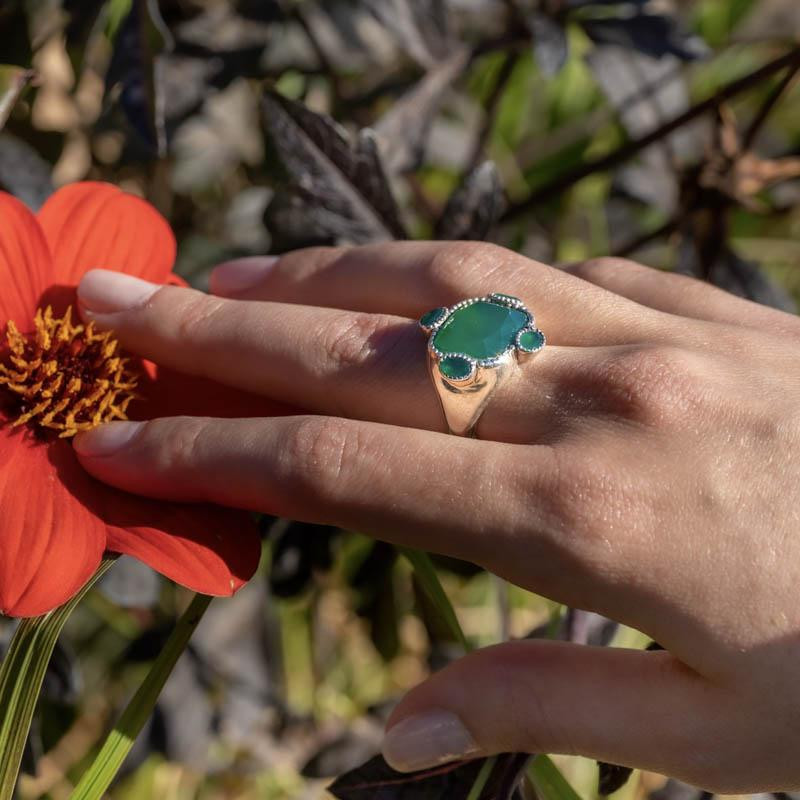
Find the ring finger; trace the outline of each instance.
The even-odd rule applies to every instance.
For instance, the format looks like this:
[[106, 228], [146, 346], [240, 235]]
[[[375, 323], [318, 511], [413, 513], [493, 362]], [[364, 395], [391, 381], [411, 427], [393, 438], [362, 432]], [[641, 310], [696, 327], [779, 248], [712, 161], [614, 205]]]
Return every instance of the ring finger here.
[[[80, 285], [79, 298], [83, 314], [105, 328], [113, 328], [125, 348], [164, 366], [260, 394], [317, 413], [433, 430], [444, 429], [444, 417], [427, 372], [425, 339], [414, 321], [398, 317], [278, 303], [243, 302], [210, 297], [194, 290], [175, 287], [161, 287], [118, 273], [92, 270]], [[603, 360], [598, 348], [548, 347], [501, 385], [479, 424], [478, 436], [496, 441], [527, 442], [556, 438], [571, 424], [567, 406], [579, 416], [604, 401], [602, 393], [589, 403], [576, 388], [575, 376], [586, 375]]]

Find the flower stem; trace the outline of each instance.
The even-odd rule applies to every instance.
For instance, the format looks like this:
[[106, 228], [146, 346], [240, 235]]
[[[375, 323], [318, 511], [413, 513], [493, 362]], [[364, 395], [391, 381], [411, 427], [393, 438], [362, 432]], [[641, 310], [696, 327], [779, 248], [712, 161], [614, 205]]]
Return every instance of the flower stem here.
[[26, 741], [49, 661], [61, 630], [72, 612], [91, 587], [115, 563], [116, 555], [104, 559], [95, 573], [83, 588], [67, 603], [43, 616], [23, 620], [19, 623], [0, 669], [0, 763], [0, 800], [12, 800]]
[[144, 681], [126, 708], [92, 764], [84, 774], [78, 785], [70, 796], [70, 800], [98, 800], [102, 798], [131, 749], [136, 738], [151, 714], [158, 698], [169, 676], [212, 600], [209, 596], [197, 594], [179, 620], [164, 647], [157, 657]]

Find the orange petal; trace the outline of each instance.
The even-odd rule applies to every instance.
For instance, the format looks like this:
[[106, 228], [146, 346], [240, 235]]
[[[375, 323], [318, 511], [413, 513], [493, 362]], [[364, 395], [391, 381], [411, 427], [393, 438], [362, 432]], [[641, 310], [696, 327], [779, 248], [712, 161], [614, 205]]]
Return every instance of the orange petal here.
[[8, 194], [0, 192], [0, 316], [0, 328], [4, 328], [6, 320], [13, 319], [24, 331], [31, 326], [40, 295], [52, 280], [52, 266], [50, 252], [36, 217], [23, 203]]
[[70, 184], [51, 195], [39, 212], [39, 221], [54, 257], [54, 283], [74, 287], [86, 271], [93, 268], [102, 268], [129, 273], [156, 283], [164, 283], [168, 280], [175, 260], [176, 246], [173, 234], [166, 220], [148, 203], [110, 184], [94, 182]]
[[231, 595], [245, 584], [257, 569], [261, 553], [261, 543], [256, 526], [249, 514], [209, 505], [187, 505], [140, 498], [118, 490], [109, 489], [114, 493], [113, 501], [108, 507], [108, 549], [135, 557], [172, 580], [197, 592], [219, 596]]
[[75, 458], [71, 445], [63, 441], [44, 444], [33, 441], [28, 433], [5, 426], [0, 431], [0, 612], [14, 617], [27, 617], [40, 615], [67, 601], [83, 586], [99, 565], [106, 543], [105, 525], [77, 498], [91, 493], [92, 485], [101, 486], [85, 474]]

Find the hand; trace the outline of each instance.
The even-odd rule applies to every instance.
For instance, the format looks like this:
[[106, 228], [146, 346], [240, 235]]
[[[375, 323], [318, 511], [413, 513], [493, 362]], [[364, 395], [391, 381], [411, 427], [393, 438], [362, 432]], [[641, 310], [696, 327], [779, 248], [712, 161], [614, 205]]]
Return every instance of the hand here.
[[[125, 347], [159, 363], [304, 408], [312, 413], [283, 418], [226, 420], [182, 418], [110, 424], [78, 437], [74, 444], [84, 466], [100, 480], [154, 497], [209, 501], [363, 531], [385, 540], [466, 558], [536, 592], [575, 607], [593, 610], [639, 629], [663, 645], [667, 652], [644, 652], [537, 641], [507, 643], [472, 654], [437, 674], [403, 699], [390, 721], [384, 754], [396, 768], [415, 769], [458, 757], [509, 751], [573, 753], [668, 774], [720, 793], [800, 788], [800, 600], [800, 321], [683, 277], [608, 258], [561, 272], [491, 245], [399, 243], [341, 250], [317, 249], [223, 265], [211, 277], [215, 298], [184, 288], [157, 287], [118, 273], [90, 272], [78, 290], [84, 316], [117, 331]], [[479, 440], [449, 436], [427, 373], [424, 338], [414, 321], [424, 310], [493, 291], [519, 295], [535, 313], [549, 346], [500, 388], [478, 425]]]

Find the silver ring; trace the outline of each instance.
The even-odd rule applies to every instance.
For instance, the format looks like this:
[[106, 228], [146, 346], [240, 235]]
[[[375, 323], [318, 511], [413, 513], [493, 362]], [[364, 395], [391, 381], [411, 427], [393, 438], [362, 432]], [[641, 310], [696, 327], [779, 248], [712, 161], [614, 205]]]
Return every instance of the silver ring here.
[[477, 424], [497, 387], [524, 361], [544, 348], [546, 342], [544, 333], [536, 327], [533, 314], [518, 297], [502, 293], [493, 293], [485, 296], [464, 300], [452, 306], [433, 309], [422, 316], [418, 324], [428, 336], [428, 362], [430, 374], [441, 403], [450, 434], [474, 437]]

